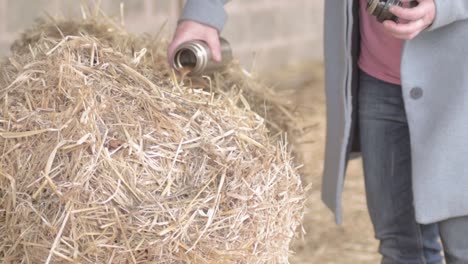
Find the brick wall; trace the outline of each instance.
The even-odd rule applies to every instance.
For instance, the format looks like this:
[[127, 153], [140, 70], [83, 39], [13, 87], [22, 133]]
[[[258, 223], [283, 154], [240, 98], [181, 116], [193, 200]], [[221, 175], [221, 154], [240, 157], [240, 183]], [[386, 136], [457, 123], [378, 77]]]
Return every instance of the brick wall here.
[[[226, 7], [230, 17], [223, 34], [232, 44], [237, 58], [249, 69], [254, 65], [256, 70], [276, 70], [288, 65], [322, 58], [322, 17], [323, 1], [315, 0], [232, 0]], [[72, 16], [79, 16], [81, 12], [78, 0], [0, 0], [0, 53], [7, 53], [9, 45], [19, 32], [33, 23], [34, 19], [46, 13], [53, 15]], [[172, 32], [184, 0], [101, 0], [102, 8], [108, 15], [120, 16], [120, 2], [124, 2], [125, 10], [124, 14], [125, 23], [130, 31], [138, 33], [146, 32], [153, 33], [157, 32], [165, 21], [164, 33], [169, 36]]]

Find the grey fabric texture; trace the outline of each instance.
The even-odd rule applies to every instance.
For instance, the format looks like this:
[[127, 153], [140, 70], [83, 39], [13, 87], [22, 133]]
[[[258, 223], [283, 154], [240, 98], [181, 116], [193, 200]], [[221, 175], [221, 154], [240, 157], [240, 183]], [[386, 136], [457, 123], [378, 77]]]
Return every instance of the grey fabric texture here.
[[461, 20], [464, 20], [468, 18], [468, 1], [464, 0], [435, 0], [436, 10], [436, 16], [435, 20], [431, 26], [428, 31], [434, 30], [448, 25]]
[[[468, 215], [468, 74], [468, 20], [460, 20], [434, 30], [425, 32], [405, 44], [402, 60], [402, 85], [410, 130], [413, 161], [414, 200], [417, 220], [422, 223], [427, 223], [439, 221], [449, 218]], [[457, 7], [456, 3], [463, 0], [451, 0], [454, 4], [453, 8]], [[417, 99], [413, 96], [418, 89], [420, 95]], [[448, 22], [454, 19], [445, 18]], [[468, 0], [462, 1], [468, 3]]]
[[347, 86], [346, 79], [350, 62], [346, 54], [349, 54], [346, 35], [347, 15], [346, 3], [344, 0], [338, 1], [330, 1], [325, 1], [325, 13], [334, 19], [326, 19], [324, 24], [325, 58], [325, 79], [327, 107], [327, 134], [325, 152], [325, 158], [324, 175], [322, 183], [322, 198], [325, 203], [335, 214], [337, 223], [341, 223], [341, 197], [344, 178], [346, 154], [346, 147], [348, 139], [346, 134], [350, 128], [346, 121], [350, 122], [351, 118], [351, 107], [347, 105], [346, 101], [345, 90]]
[[188, 0], [183, 10], [181, 17], [179, 21], [190, 20], [197, 21], [197, 22], [211, 26], [215, 28], [220, 32], [221, 32], [225, 24], [227, 19], [227, 15], [224, 9], [224, 5], [230, 0]]

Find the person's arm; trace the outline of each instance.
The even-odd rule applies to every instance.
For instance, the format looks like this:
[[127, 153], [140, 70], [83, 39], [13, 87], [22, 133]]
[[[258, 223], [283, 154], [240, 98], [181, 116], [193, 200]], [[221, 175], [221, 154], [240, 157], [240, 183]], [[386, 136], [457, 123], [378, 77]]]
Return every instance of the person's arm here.
[[432, 24], [427, 30], [434, 30], [445, 26], [458, 21], [468, 19], [468, 0], [435, 0], [435, 5], [436, 13], [435, 18]]
[[207, 25], [217, 29], [220, 33], [225, 25], [227, 19], [227, 15], [224, 9], [224, 5], [229, 1], [227, 0], [188, 0], [183, 10], [182, 14], [180, 18], [180, 22], [188, 20], [195, 21], [199, 23]]
[[193, 40], [201, 40], [206, 42], [212, 51], [214, 61], [221, 61], [221, 55], [219, 37], [219, 33], [222, 30], [227, 19], [227, 15], [224, 9], [224, 5], [230, 0], [188, 0], [184, 8], [172, 41], [168, 48], [168, 60], [171, 59], [176, 48], [182, 43]]

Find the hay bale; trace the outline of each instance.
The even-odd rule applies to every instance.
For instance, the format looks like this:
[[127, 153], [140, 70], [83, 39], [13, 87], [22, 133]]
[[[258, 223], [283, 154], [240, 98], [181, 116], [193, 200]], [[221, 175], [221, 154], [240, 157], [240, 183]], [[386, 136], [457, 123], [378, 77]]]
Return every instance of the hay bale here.
[[0, 81], [0, 202], [0, 263], [149, 263], [244, 263], [287, 262], [290, 242], [302, 220], [304, 197], [301, 181], [285, 143], [269, 136], [264, 119], [251, 110], [237, 106], [240, 99], [207, 91], [220, 84], [213, 80], [208, 88], [191, 80], [178, 80], [165, 64], [165, 43], [147, 36], [133, 37], [117, 26], [102, 20], [88, 20], [80, 22], [41, 21], [12, 46], [13, 55], [2, 64]]

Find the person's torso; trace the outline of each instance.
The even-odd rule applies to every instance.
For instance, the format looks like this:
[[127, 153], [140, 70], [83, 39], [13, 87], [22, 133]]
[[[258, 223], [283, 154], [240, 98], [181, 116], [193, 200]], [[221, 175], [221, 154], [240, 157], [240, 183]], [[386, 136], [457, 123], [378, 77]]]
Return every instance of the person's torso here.
[[400, 72], [401, 54], [403, 45], [403, 41], [392, 36], [386, 32], [382, 24], [376, 20], [376, 18], [367, 13], [366, 8], [367, 0], [360, 0], [360, 10], [360, 54], [358, 64], [361, 69], [370, 75], [384, 81], [396, 84], [400, 84]]

